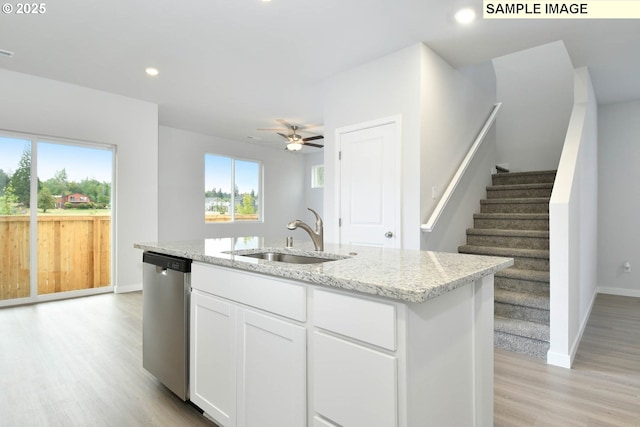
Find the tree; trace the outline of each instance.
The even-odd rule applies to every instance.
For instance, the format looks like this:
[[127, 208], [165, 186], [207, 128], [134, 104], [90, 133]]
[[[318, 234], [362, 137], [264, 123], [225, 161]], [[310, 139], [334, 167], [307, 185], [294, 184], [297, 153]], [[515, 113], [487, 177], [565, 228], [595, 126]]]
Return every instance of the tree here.
[[68, 189], [69, 184], [66, 169], [63, 168], [62, 170], [56, 171], [53, 177], [45, 181], [44, 183], [50, 191], [52, 195], [64, 195], [69, 194]]
[[254, 201], [254, 199], [250, 194], [246, 193], [243, 196], [242, 206], [239, 206], [238, 213], [245, 214], [254, 214], [256, 211]]
[[26, 147], [23, 151], [22, 156], [18, 164], [18, 167], [11, 179], [10, 183], [17, 198], [17, 202], [22, 204], [28, 208], [30, 204], [30, 190], [31, 168], [31, 149]]
[[47, 187], [46, 187], [39, 191], [38, 196], [38, 208], [42, 209], [45, 214], [47, 209], [51, 209], [55, 207], [55, 199]]
[[4, 188], [8, 185], [10, 180], [10, 176], [1, 169], [0, 170], [0, 195], [1, 197], [4, 193]]
[[0, 215], [12, 215], [16, 213], [16, 209], [15, 208], [18, 203], [18, 199], [13, 189], [11, 182], [4, 188], [4, 192], [3, 196], [0, 196]]

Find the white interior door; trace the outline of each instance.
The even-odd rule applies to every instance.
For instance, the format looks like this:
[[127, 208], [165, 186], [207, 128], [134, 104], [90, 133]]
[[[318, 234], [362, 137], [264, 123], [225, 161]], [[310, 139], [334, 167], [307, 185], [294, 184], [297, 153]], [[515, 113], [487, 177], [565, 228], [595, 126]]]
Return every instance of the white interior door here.
[[347, 130], [338, 130], [340, 177], [340, 243], [394, 248], [401, 247], [399, 219], [399, 181], [398, 177], [400, 148], [397, 129], [400, 125], [397, 121], [387, 121], [377, 125]]

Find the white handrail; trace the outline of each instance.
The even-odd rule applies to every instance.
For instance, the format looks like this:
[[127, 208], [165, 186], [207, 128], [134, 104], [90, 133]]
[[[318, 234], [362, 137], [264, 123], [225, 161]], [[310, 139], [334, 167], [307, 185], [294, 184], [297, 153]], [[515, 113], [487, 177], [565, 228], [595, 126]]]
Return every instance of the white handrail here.
[[421, 225], [422, 232], [432, 232], [436, 223], [441, 215], [473, 158], [494, 122], [498, 111], [502, 102], [495, 104], [490, 114], [469, 150], [439, 201], [429, 219], [427, 223]]

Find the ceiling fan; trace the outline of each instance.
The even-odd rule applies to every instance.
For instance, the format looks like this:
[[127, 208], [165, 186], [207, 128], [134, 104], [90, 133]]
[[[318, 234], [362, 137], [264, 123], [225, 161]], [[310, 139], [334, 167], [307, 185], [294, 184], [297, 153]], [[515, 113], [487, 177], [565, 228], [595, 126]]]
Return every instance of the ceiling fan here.
[[284, 129], [280, 128], [274, 129], [257, 129], [263, 131], [285, 131], [288, 133], [275, 132], [287, 140], [286, 150], [291, 151], [297, 151], [301, 150], [303, 145], [319, 148], [323, 148], [323, 145], [309, 142], [312, 141], [319, 140], [324, 138], [323, 135], [315, 135], [304, 138], [299, 132], [303, 132], [308, 133], [304, 130], [314, 126], [302, 126], [290, 124], [284, 120], [279, 119], [278, 122], [286, 128]]

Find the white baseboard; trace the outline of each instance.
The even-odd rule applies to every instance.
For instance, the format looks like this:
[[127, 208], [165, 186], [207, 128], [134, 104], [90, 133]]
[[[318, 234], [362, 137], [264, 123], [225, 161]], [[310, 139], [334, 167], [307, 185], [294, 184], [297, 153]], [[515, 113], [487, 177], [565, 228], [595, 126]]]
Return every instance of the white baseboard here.
[[564, 368], [570, 369], [572, 364], [573, 356], [566, 354], [562, 354], [549, 350], [547, 354], [547, 364]]
[[120, 285], [120, 286], [116, 285], [114, 288], [114, 293], [118, 294], [131, 292], [142, 291], [142, 283], [135, 283], [137, 284], [132, 284], [124, 286]]
[[581, 323], [579, 332], [574, 341], [568, 354], [554, 352], [549, 350], [547, 354], [547, 364], [548, 364], [565, 368], [570, 369], [578, 349], [581, 340], [585, 330], [599, 289], [596, 289], [592, 296], [587, 313], [586, 314]]
[[614, 295], [622, 296], [635, 297], [640, 297], [640, 290], [622, 288], [602, 287], [598, 287], [597, 290], [598, 293]]

